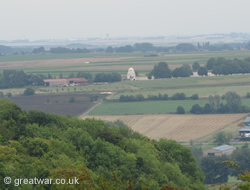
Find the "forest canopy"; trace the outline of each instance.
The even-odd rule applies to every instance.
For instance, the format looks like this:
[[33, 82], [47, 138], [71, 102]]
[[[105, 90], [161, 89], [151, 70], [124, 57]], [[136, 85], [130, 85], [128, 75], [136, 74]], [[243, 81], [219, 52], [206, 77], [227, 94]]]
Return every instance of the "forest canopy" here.
[[[77, 189], [141, 189], [145, 188], [160, 189], [167, 185], [172, 187], [188, 189], [205, 189], [203, 184], [204, 176], [198, 167], [189, 149], [172, 140], [166, 140], [154, 141], [133, 131], [121, 122], [107, 123], [100, 120], [88, 119], [84, 120], [52, 114], [47, 114], [40, 111], [33, 111], [27, 112], [23, 111], [12, 102], [0, 99], [0, 180], [7, 176], [14, 178], [75, 178], [79, 178], [79, 185], [71, 186]], [[0, 189], [10, 188], [13, 189], [21, 188], [28, 189], [32, 189], [32, 186], [23, 184], [18, 188], [12, 184], [8, 186], [0, 183]], [[63, 187], [53, 185], [40, 185], [39, 187], [46, 189], [59, 189]], [[63, 188], [67, 188], [66, 184]]]

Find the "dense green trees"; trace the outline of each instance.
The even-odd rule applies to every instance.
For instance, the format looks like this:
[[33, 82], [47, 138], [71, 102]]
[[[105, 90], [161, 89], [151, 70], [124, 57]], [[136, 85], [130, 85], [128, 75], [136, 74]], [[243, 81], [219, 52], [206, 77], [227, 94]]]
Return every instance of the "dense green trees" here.
[[51, 48], [49, 52], [52, 53], [57, 53], [55, 54], [59, 53], [61, 54], [68, 53], [87, 53], [91, 52], [89, 50], [85, 48], [81, 48], [71, 49], [63, 47], [58, 47], [54, 48]]
[[158, 63], [158, 64], [154, 66], [154, 68], [149, 75], [149, 76], [153, 76], [157, 79], [162, 78], [170, 78], [172, 77], [172, 73], [168, 66], [169, 65], [165, 62], [162, 62]]
[[200, 69], [200, 65], [196, 60], [192, 65], [193, 72], [194, 71], [198, 71], [199, 67]]
[[220, 74], [227, 75], [231, 74], [244, 73], [250, 73], [250, 60], [247, 58], [243, 60], [237, 59], [238, 58], [231, 60], [220, 57], [218, 58], [210, 58], [207, 62], [206, 66], [208, 70], [212, 70], [212, 73], [217, 75]]
[[0, 88], [17, 88], [24, 87], [30, 85], [44, 85], [44, 81], [43, 80], [39, 75], [27, 74], [24, 71], [20, 70], [3, 70], [3, 74], [1, 79], [0, 77]]
[[116, 82], [121, 81], [121, 75], [117, 73], [99, 73], [95, 75], [95, 77], [94, 82]]
[[199, 67], [198, 70], [198, 75], [203, 76], [207, 76], [208, 75], [208, 71], [206, 67]]
[[185, 52], [196, 51], [196, 47], [192, 44], [188, 43], [180, 43], [182, 44], [178, 44], [176, 47], [177, 52], [178, 51]]
[[178, 114], [185, 114], [185, 110], [182, 106], [178, 106], [176, 112]]
[[35, 94], [35, 90], [32, 88], [29, 87], [25, 89], [23, 95], [28, 96], [30, 96]]
[[193, 73], [189, 65], [183, 65], [182, 67], [174, 69], [172, 73], [173, 77], [188, 77], [192, 75], [193, 75]]
[[218, 95], [213, 96], [209, 96], [209, 103], [208, 103], [203, 107], [199, 106], [201, 105], [196, 104], [191, 108], [190, 113], [197, 114], [202, 114], [221, 113], [245, 113], [249, 112], [250, 108], [242, 105], [241, 102], [241, 98], [237, 93], [233, 92], [228, 92], [222, 97], [226, 100], [226, 104], [224, 104], [221, 100], [222, 98]]
[[[0, 100], [0, 179], [6, 176], [10, 176], [13, 178], [72, 178], [76, 177], [79, 178], [79, 186], [73, 185], [72, 187], [80, 189], [138, 189], [149, 188], [160, 189], [162, 185], [167, 184], [178, 188], [199, 189], [206, 189], [202, 183], [203, 175], [198, 169], [189, 149], [173, 141], [165, 140], [153, 141], [135, 132], [120, 122], [105, 124], [103, 121], [91, 119], [82, 120], [65, 117], [54, 114], [47, 114], [37, 111], [25, 112], [9, 101]], [[50, 189], [72, 188], [68, 185], [62, 186], [58, 186], [52, 185], [42, 185], [38, 188]], [[22, 184], [19, 188], [27, 189], [31, 188], [29, 185]], [[33, 186], [34, 189], [39, 186]]]
[[201, 161], [201, 167], [205, 174], [205, 182], [206, 184], [210, 184], [223, 183], [228, 181], [228, 175], [230, 175], [230, 171], [228, 166], [224, 164], [220, 163], [229, 159], [230, 158], [224, 155], [222, 156], [207, 156], [202, 158]]

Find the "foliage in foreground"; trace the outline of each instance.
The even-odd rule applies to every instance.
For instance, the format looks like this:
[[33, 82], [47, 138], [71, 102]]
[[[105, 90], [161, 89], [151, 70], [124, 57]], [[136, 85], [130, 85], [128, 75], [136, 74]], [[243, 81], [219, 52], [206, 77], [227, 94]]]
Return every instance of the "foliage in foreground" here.
[[10, 188], [15, 189], [124, 189], [198, 189], [204, 189], [203, 180], [204, 180], [203, 173], [199, 170], [190, 150], [172, 140], [167, 140], [153, 141], [131, 130], [120, 122], [109, 124], [105, 124], [103, 121], [91, 119], [83, 120], [75, 119], [54, 114], [48, 114], [38, 111], [31, 111], [27, 113], [23, 111], [16, 105], [8, 101], [0, 100], [0, 181], [7, 175], [13, 178], [62, 178], [67, 179], [75, 177], [79, 179], [79, 185], [25, 185], [23, 184], [18, 187], [13, 184], [9, 185], [0, 184], [0, 189]]

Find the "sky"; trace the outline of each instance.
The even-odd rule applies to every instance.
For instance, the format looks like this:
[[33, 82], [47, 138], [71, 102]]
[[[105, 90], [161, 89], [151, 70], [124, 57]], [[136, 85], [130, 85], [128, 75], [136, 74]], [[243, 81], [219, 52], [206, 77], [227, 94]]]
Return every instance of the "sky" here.
[[71, 39], [80, 38], [105, 37], [109, 33], [109, 37], [134, 36], [175, 36], [205, 34], [222, 33], [230, 33], [234, 32], [241, 33], [250, 33], [250, 28], [249, 23], [250, 13], [249, 9], [250, 5], [250, 0], [0, 0], [0, 40], [28, 39], [32, 40], [47, 39]]

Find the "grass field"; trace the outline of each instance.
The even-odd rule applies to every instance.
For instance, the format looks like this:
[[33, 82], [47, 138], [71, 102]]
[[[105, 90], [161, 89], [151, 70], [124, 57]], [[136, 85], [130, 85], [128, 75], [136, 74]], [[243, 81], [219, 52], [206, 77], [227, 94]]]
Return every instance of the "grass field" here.
[[[200, 106], [204, 106], [209, 101], [207, 100], [169, 100], [167, 101], [155, 101], [133, 102], [112, 102], [104, 103], [102, 104], [91, 112], [88, 114], [93, 115], [123, 115], [144, 114], [160, 114], [171, 113], [175, 113], [178, 106], [182, 106], [185, 110], [187, 113], [191, 109], [194, 104], [199, 104]], [[242, 102], [243, 105], [250, 106], [250, 99], [243, 99]]]
[[179, 142], [190, 142], [190, 140], [198, 140], [215, 133], [226, 128], [230, 128], [232, 130], [236, 131], [239, 129], [238, 124], [244, 121], [244, 119], [247, 114], [223, 114], [201, 115], [189, 115], [161, 114], [156, 115], [132, 115], [110, 116], [111, 115], [103, 116], [86, 116], [81, 118], [95, 118], [110, 121], [122, 120], [126, 124], [134, 130], [143, 134], [153, 139], [157, 140], [161, 138], [173, 139]]
[[170, 100], [168, 101], [154, 101], [136, 102], [132, 102], [104, 103], [102, 104], [90, 113], [90, 115], [123, 115], [144, 114], [158, 114], [171, 113], [175, 113], [178, 106], [182, 106], [186, 111], [190, 110], [194, 104], [198, 104], [202, 106], [209, 102], [206, 100]]
[[182, 78], [162, 79], [143, 81], [124, 82], [120, 85], [125, 84], [133, 87], [133, 91], [129, 90], [120, 91], [116, 95], [111, 98], [115, 99], [119, 99], [120, 95], [133, 95], [142, 94], [146, 97], [149, 95], [167, 94], [170, 96], [178, 92], [182, 92], [186, 94], [186, 96], [190, 96], [197, 93], [201, 97], [208, 97], [209, 95], [213, 95], [217, 94], [222, 95], [229, 91], [234, 91], [242, 96], [246, 96], [247, 92], [250, 92], [250, 77], [249, 73], [244, 75], [219, 76], [209, 77], [196, 77]]

